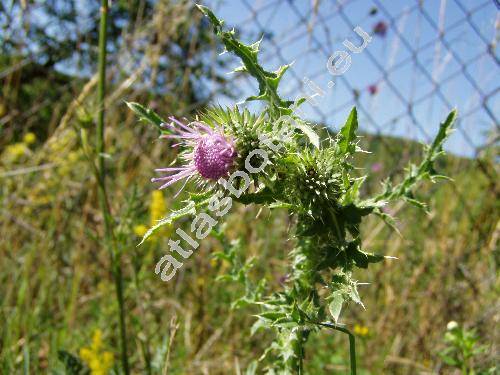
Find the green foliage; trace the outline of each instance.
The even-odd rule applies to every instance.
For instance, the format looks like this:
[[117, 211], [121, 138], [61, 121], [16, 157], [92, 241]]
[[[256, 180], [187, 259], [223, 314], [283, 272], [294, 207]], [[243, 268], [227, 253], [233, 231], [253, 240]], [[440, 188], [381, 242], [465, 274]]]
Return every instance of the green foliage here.
[[495, 373], [495, 367], [487, 370], [478, 370], [478, 366], [473, 362], [477, 357], [487, 351], [487, 347], [483, 345], [479, 345], [479, 337], [474, 329], [467, 329], [458, 325], [456, 322], [453, 321], [448, 323], [447, 330], [444, 336], [444, 341], [447, 347], [439, 353], [439, 355], [447, 365], [460, 370], [463, 375], [486, 374], [491, 374]]
[[[317, 329], [301, 320], [289, 324], [312, 329], [298, 341], [298, 333], [254, 316], [271, 308], [261, 303], [294, 284], [298, 270], [314, 280], [311, 256], [289, 251], [297, 245], [296, 221], [302, 206], [275, 200], [275, 192], [269, 189], [265, 174], [256, 176], [257, 184], [237, 201], [227, 219], [225, 235], [236, 254], [233, 267], [226, 260], [210, 260], [210, 254], [224, 251], [211, 234], [185, 264], [177, 279], [163, 284], [152, 270], [157, 259], [167, 251], [172, 229], [166, 228], [140, 247], [136, 247], [147, 225], [159, 216], [150, 214], [152, 184], [147, 183], [153, 167], [171, 163], [173, 153], [164, 141], [153, 141], [158, 129], [148, 122], [137, 123], [125, 105], [116, 106], [115, 97], [147, 104], [167, 121], [167, 114], [191, 115], [192, 103], [207, 97], [199, 86], [185, 86], [185, 79], [193, 83], [226, 76], [219, 66], [209, 77], [203, 73], [214, 67], [206, 53], [215, 47], [209, 21], [197, 12], [184, 21], [185, 13], [175, 5], [191, 6], [192, 1], [149, 1], [175, 12], [131, 12], [132, 24], [120, 20], [119, 30], [110, 24], [110, 70], [106, 139], [110, 203], [123, 265], [124, 289], [131, 372], [161, 374], [168, 369], [168, 374], [228, 373], [260, 374], [285, 359], [291, 366], [299, 342], [305, 355], [304, 372], [310, 374], [344, 374], [348, 372], [348, 347], [344, 335]], [[58, 350], [65, 349], [76, 361], [92, 330], [100, 327], [110, 340], [108, 349], [115, 355], [115, 368], [111, 373], [119, 373], [119, 317], [108, 259], [101, 239], [103, 220], [96, 208], [96, 182], [74, 129], [84, 125], [91, 148], [96, 109], [91, 71], [81, 54], [95, 54], [95, 32], [82, 27], [76, 33], [53, 33], [66, 27], [73, 29], [71, 17], [65, 11], [47, 18], [39, 15], [45, 6], [66, 6], [77, 1], [50, 0], [41, 2], [17, 1], [0, 2], [0, 18], [9, 24], [3, 30], [5, 54], [0, 59], [3, 88], [0, 105], [2, 119], [0, 149], [7, 156], [10, 144], [20, 142], [27, 131], [36, 133], [36, 142], [25, 147], [25, 155], [15, 161], [2, 160], [0, 274], [0, 374], [63, 374], [72, 372], [58, 357]], [[341, 178], [344, 193], [338, 199], [346, 215], [358, 217], [364, 253], [397, 254], [402, 261], [353, 268], [350, 279], [371, 282], [372, 286], [355, 285], [368, 311], [361, 311], [344, 279], [330, 283], [330, 268], [346, 260], [323, 247], [316, 250], [325, 254], [316, 286], [320, 291], [326, 319], [336, 322], [329, 309], [331, 295], [342, 305], [336, 327], [364, 327], [370, 332], [357, 340], [358, 374], [460, 372], [442, 363], [437, 354], [443, 347], [443, 327], [451, 315], [465, 327], [477, 327], [477, 347], [495, 342], [498, 253], [495, 249], [498, 205], [493, 147], [487, 158], [471, 159], [448, 155], [435, 162], [440, 174], [453, 176], [454, 184], [415, 186], [412, 190], [421, 202], [431, 202], [431, 216], [395, 201], [386, 211], [366, 213], [359, 201], [377, 195], [381, 177], [390, 173], [395, 185], [403, 180], [402, 167], [410, 154], [419, 166], [418, 143], [401, 138], [360, 134], [359, 145], [373, 153], [357, 153], [345, 162], [357, 167]], [[255, 114], [236, 108], [220, 109], [231, 116], [236, 140], [249, 149], [255, 131], [270, 135], [278, 144], [278, 133], [265, 112]], [[472, 368], [483, 375], [497, 362], [495, 347], [473, 357]], [[329, 148], [327, 133], [308, 124], [309, 133], [296, 131], [297, 142], [308, 142], [309, 136], [321, 141], [321, 148]], [[404, 239], [393, 234], [374, 215], [396, 214]], [[85, 26], [95, 28], [98, 2], [84, 0]], [[187, 204], [171, 198], [179, 186], [164, 190], [164, 209], [178, 210]], [[110, 23], [117, 19], [116, 9], [144, 4], [143, 0], [112, 0]], [[390, 362], [393, 339], [398, 338], [398, 355], [412, 365]], [[284, 161], [278, 172], [286, 172], [284, 155], [294, 153], [292, 142], [272, 158]], [[185, 198], [197, 203], [214, 194], [197, 191]], [[381, 171], [359, 178], [374, 162], [381, 163]], [[51, 24], [35, 36], [33, 21]], [[174, 314], [179, 318], [177, 335], [168, 327]], [[79, 34], [79, 46], [65, 44], [64, 39]], [[189, 221], [180, 219], [172, 224], [188, 231]], [[154, 80], [156, 53], [160, 52], [158, 79]], [[289, 313], [303, 318], [307, 308], [299, 308]], [[129, 75], [131, 69], [146, 67], [144, 74]], [[275, 336], [275, 343], [260, 362], [256, 359], [270, 346]], [[59, 74], [53, 63], [70, 70]], [[9, 12], [26, 5], [24, 14]], [[267, 285], [255, 296], [260, 282]], [[230, 92], [232, 86], [217, 80]], [[385, 211], [385, 201], [376, 201]], [[53, 20], [60, 16], [65, 25]], [[221, 117], [217, 124], [229, 121]], [[265, 38], [260, 48], [267, 48]]]
[[176, 221], [186, 216], [192, 216], [196, 214], [196, 209], [207, 205], [209, 200], [204, 193], [200, 195], [192, 195], [191, 199], [186, 201], [186, 205], [182, 208], [171, 212], [168, 216], [158, 221], [157, 223], [147, 230], [138, 246], [142, 244], [149, 238], [157, 232], [163, 227], [167, 225], [172, 225]]
[[139, 117], [139, 119], [147, 122], [157, 127], [161, 133], [166, 132], [161, 126], [165, 121], [157, 114], [152, 110], [148, 109], [137, 103], [133, 102], [126, 102], [127, 106]]
[[58, 353], [58, 359], [64, 364], [65, 370], [66, 375], [85, 375], [90, 374], [90, 370], [84, 365], [78, 357], [64, 350], [60, 350]]
[[356, 150], [356, 146], [355, 142], [357, 138], [356, 136], [356, 132], [358, 128], [357, 113], [355, 106], [351, 112], [345, 124], [341, 129], [339, 133], [338, 142], [338, 147], [341, 154], [346, 155], [354, 154]]
[[249, 275], [250, 270], [254, 267], [254, 259], [245, 259], [243, 250], [244, 248], [242, 241], [238, 240], [228, 242], [224, 234], [224, 225], [218, 231], [214, 229], [213, 234], [221, 242], [223, 249], [213, 254], [213, 258], [218, 260], [227, 262], [229, 266], [229, 270], [225, 274], [218, 277], [216, 281], [223, 282], [231, 282], [239, 284], [243, 287], [244, 294], [235, 299], [230, 306], [234, 309], [258, 303], [262, 297], [266, 284], [266, 280], [264, 279], [257, 283], [253, 283]]
[[261, 40], [249, 45], [244, 44], [236, 38], [234, 30], [228, 31], [223, 31], [223, 26], [224, 22], [218, 19], [208, 7], [200, 5], [196, 6], [208, 17], [214, 28], [215, 32], [219, 37], [224, 45], [227, 51], [235, 53], [241, 60], [243, 65], [236, 69], [235, 72], [246, 72], [253, 76], [257, 81], [259, 85], [259, 91], [258, 95], [247, 98], [247, 101], [256, 100], [263, 100], [269, 102], [269, 109], [277, 109], [283, 113], [290, 113], [289, 108], [293, 102], [281, 99], [277, 90], [282, 77], [290, 65], [284, 65], [274, 72], [270, 72], [261, 67], [257, 59]]
[[[410, 165], [402, 182], [394, 186], [387, 181], [384, 192], [371, 198], [360, 197], [366, 176], [355, 177], [351, 163], [354, 155], [360, 150], [356, 133], [358, 126], [357, 110], [353, 108], [346, 122], [335, 139], [327, 138], [321, 142], [317, 132], [295, 115], [288, 117], [294, 124], [281, 120], [284, 114], [291, 114], [291, 103], [278, 95], [279, 82], [288, 65], [273, 73], [265, 70], [258, 63], [259, 42], [247, 46], [236, 39], [234, 31], [223, 31], [223, 23], [205, 6], [197, 6], [208, 18], [225, 47], [241, 59], [243, 65], [238, 71], [247, 72], [259, 82], [259, 94], [246, 100], [265, 100], [268, 106], [258, 115], [252, 115], [245, 109], [242, 113], [237, 107], [225, 109], [219, 108], [208, 109], [200, 117], [211, 127], [223, 127], [224, 134], [234, 140], [239, 157], [235, 169], [243, 170], [245, 157], [254, 149], [261, 148], [269, 154], [269, 162], [261, 173], [253, 175], [254, 189], [234, 199], [243, 204], [256, 204], [274, 208], [287, 208], [294, 218], [295, 227], [293, 233], [295, 247], [290, 253], [290, 274], [283, 291], [265, 296], [265, 282], [253, 283], [249, 275], [254, 263], [241, 259], [241, 242], [227, 243], [222, 232], [216, 234], [224, 245], [224, 250], [215, 254], [216, 258], [226, 261], [232, 267], [221, 280], [239, 283], [245, 288], [245, 295], [233, 302], [233, 308], [252, 304], [259, 308], [252, 334], [263, 328], [274, 330], [276, 339], [261, 358], [270, 357], [274, 366], [267, 368], [269, 373], [302, 373], [305, 346], [310, 334], [324, 327], [329, 327], [348, 334], [350, 339], [352, 373], [355, 373], [354, 338], [348, 329], [339, 326], [340, 316], [345, 304], [351, 302], [363, 306], [353, 274], [354, 268], [367, 269], [370, 264], [381, 262], [387, 257], [369, 252], [362, 248], [361, 224], [370, 214], [378, 215], [391, 225], [393, 219], [381, 209], [389, 201], [401, 199], [420, 207], [425, 205], [415, 198], [413, 191], [417, 184], [424, 180], [434, 181], [442, 177], [434, 170], [434, 162], [442, 153], [442, 146], [457, 115], [454, 110], [443, 123], [432, 145], [426, 148], [423, 161], [417, 166]], [[196, 205], [202, 205], [190, 200], [185, 208], [175, 211], [149, 230], [143, 241], [157, 229], [184, 216], [194, 214]], [[158, 127], [161, 120], [157, 115], [136, 104], [128, 104], [140, 117]], [[280, 146], [277, 150], [259, 142], [263, 138], [277, 141]], [[285, 138], [278, 136], [278, 131], [290, 130]], [[211, 195], [208, 189], [204, 194]]]
[[425, 204], [415, 199], [411, 189], [418, 183], [423, 180], [430, 180], [434, 182], [439, 179], [446, 179], [446, 177], [437, 173], [434, 167], [434, 163], [439, 156], [443, 154], [442, 146], [444, 142], [450, 134], [457, 115], [457, 110], [452, 110], [443, 123], [441, 123], [438, 133], [435, 138], [430, 147], [425, 147], [425, 153], [424, 160], [418, 166], [411, 164], [407, 167], [407, 172], [402, 182], [395, 186], [387, 184], [384, 192], [375, 198], [375, 201], [403, 199], [420, 208], [425, 208]]

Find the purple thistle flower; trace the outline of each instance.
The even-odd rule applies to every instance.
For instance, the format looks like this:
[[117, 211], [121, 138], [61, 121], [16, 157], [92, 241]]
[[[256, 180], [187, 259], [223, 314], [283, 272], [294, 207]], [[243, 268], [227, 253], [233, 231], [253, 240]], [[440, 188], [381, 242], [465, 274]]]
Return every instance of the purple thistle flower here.
[[371, 165], [371, 171], [377, 173], [375, 172], [380, 172], [382, 169], [383, 165], [380, 163], [378, 162]]
[[384, 206], [383, 208], [382, 206], [382, 211], [387, 214], [391, 215], [391, 216], [395, 214], [395, 211], [392, 209], [386, 206]]
[[370, 94], [370, 95], [374, 96], [373, 95], [377, 94], [378, 90], [378, 88], [376, 84], [372, 84], [368, 86], [368, 90]]
[[373, 32], [378, 35], [382, 37], [385, 37], [387, 32], [388, 27], [386, 23], [383, 21], [378, 21], [373, 27]]
[[192, 148], [192, 151], [183, 155], [186, 165], [179, 167], [172, 167], [156, 169], [157, 172], [168, 172], [169, 174], [165, 176], [151, 179], [152, 182], [163, 182], [159, 189], [163, 189], [182, 179], [186, 179], [184, 184], [176, 195], [180, 193], [188, 181], [194, 176], [199, 175], [205, 179], [216, 181], [220, 178], [226, 176], [232, 167], [237, 154], [232, 141], [227, 139], [224, 135], [221, 127], [212, 128], [203, 123], [195, 121], [187, 125], [170, 116], [171, 124], [162, 124], [162, 127], [166, 128], [174, 132], [174, 134], [162, 135], [161, 138], [174, 139], [180, 141], [171, 147], [182, 145]]

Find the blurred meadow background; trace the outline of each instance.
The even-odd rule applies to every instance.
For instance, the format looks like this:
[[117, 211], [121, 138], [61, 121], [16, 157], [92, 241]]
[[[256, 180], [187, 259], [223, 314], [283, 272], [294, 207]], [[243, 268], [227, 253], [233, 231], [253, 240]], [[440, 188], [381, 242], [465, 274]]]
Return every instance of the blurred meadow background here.
[[[342, 322], [353, 328], [358, 338], [358, 361], [361, 374], [497, 374], [500, 308], [498, 268], [499, 206], [498, 166], [500, 13], [497, 0], [334, 1], [328, 0], [204, 1], [248, 43], [263, 37], [261, 63], [270, 69], [295, 60], [284, 81], [283, 94], [291, 98], [320, 91], [316, 105], [305, 108], [307, 118], [335, 132], [355, 104], [359, 111], [363, 148], [371, 152], [355, 160], [358, 166], [371, 175], [364, 187], [366, 193], [378, 191], [383, 178], [399, 179], [408, 160], [420, 161], [422, 144], [429, 141], [447, 112], [455, 106], [459, 112], [458, 128], [445, 147], [448, 153], [440, 163], [441, 170], [454, 181], [425, 186], [417, 194], [429, 203], [430, 213], [391, 205], [401, 236], [374, 219], [364, 226], [367, 250], [399, 258], [384, 265], [375, 265], [359, 279], [366, 310], [352, 305], [342, 313]], [[100, 5], [97, 0], [0, 0], [0, 374], [16, 374], [123, 373], [120, 361], [120, 319], [111, 260], [103, 240], [105, 221], [98, 203], [98, 185], [88, 148], [94, 145], [98, 107], [97, 66]], [[193, 117], [208, 105], [232, 105], [255, 91], [255, 85], [247, 76], [228, 74], [238, 62], [225, 53], [192, 0], [114, 0], [109, 3], [105, 134], [108, 196], [120, 262], [130, 372], [149, 374], [243, 374], [252, 360], [266, 350], [266, 333], [251, 334], [253, 307], [231, 309], [231, 303], [244, 293], [239, 285], [219, 279], [230, 270], [230, 263], [211, 257], [222, 246], [217, 238], [206, 238], [173, 281], [164, 284], [154, 272], [155, 264], [166, 251], [171, 227], [137, 248], [146, 229], [183, 203], [173, 197], [179, 186], [159, 191], [149, 182], [155, 169], [175, 159], [176, 152], [157, 139], [157, 132], [137, 120], [124, 101], [140, 102], [164, 116]], [[237, 263], [254, 256], [251, 274], [256, 280], [267, 278], [271, 290], [279, 290], [287, 274], [286, 261], [290, 248], [288, 214], [281, 210], [265, 211], [235, 205], [227, 219], [225, 235], [240, 242]], [[348, 347], [344, 337], [324, 332], [312, 338], [305, 365], [307, 374], [343, 374], [348, 372]], [[353, 55], [350, 71], [335, 79], [326, 68], [328, 56], [342, 48], [343, 39], [357, 40], [353, 27], [360, 26], [374, 38], [363, 53]]]

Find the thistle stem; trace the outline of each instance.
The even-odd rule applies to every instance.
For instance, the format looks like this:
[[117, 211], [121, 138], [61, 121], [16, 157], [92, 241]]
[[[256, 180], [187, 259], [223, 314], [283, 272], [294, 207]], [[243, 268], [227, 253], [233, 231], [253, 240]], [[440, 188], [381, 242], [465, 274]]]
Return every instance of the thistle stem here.
[[352, 375], [356, 375], [356, 360], [355, 341], [355, 337], [348, 329], [329, 323], [319, 323], [315, 322], [315, 324], [329, 328], [335, 330], [342, 332], [348, 335], [349, 337], [350, 360], [350, 367], [351, 369], [350, 374]]
[[105, 114], [105, 89], [106, 67], [107, 29], [108, 5], [108, 0], [101, 0], [100, 16], [99, 43], [98, 68], [98, 111], [96, 135], [96, 153], [98, 158], [96, 176], [98, 181], [99, 195], [99, 202], [103, 215], [105, 227], [105, 240], [106, 246], [110, 254], [112, 270], [115, 284], [116, 294], [119, 310], [119, 319], [121, 350], [121, 355], [123, 370], [125, 375], [129, 375], [129, 367], [127, 351], [127, 341], [123, 289], [123, 280], [120, 256], [116, 239], [113, 228], [111, 212], [107, 194], [105, 181], [106, 173], [104, 156], [105, 148], [104, 144]]
[[300, 331], [299, 330], [298, 337], [298, 341], [299, 349], [298, 353], [299, 357], [299, 364], [298, 373], [299, 375], [303, 375], [304, 374], [303, 365], [304, 354], [303, 339], [303, 333]]

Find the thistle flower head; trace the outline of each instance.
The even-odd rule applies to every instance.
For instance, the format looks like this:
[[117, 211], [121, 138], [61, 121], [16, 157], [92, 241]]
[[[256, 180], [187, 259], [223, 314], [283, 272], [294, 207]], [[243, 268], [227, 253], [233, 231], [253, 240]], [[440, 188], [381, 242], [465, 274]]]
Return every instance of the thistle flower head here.
[[201, 138], [194, 149], [194, 164], [199, 174], [203, 177], [208, 179], [217, 180], [221, 177], [227, 175], [233, 163], [236, 153], [232, 144], [228, 142], [223, 135], [214, 133]]
[[175, 139], [180, 141], [172, 146], [184, 145], [190, 150], [183, 155], [186, 165], [179, 167], [172, 167], [156, 169], [157, 172], [168, 172], [169, 174], [165, 176], [157, 178], [153, 178], [152, 182], [162, 181], [161, 190], [182, 179], [185, 179], [185, 184], [191, 178], [198, 175], [204, 179], [216, 181], [220, 178], [226, 176], [233, 166], [237, 154], [232, 141], [225, 136], [221, 127], [212, 128], [201, 122], [193, 122], [187, 125], [170, 116], [171, 123], [161, 125], [165, 128], [173, 132], [173, 134], [163, 135], [162, 138]]

